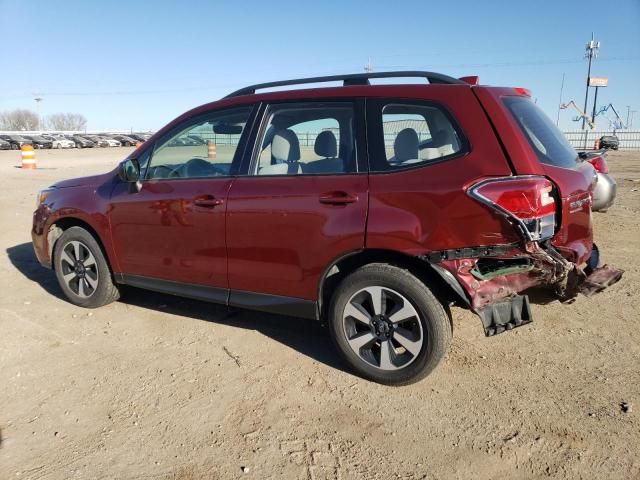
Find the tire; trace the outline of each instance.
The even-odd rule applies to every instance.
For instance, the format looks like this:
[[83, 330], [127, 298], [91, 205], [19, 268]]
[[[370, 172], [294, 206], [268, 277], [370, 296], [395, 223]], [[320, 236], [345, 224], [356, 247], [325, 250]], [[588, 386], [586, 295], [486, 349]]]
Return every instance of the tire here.
[[56, 148], [59, 150], [63, 148], [61, 143], [58, 143]]
[[20, 147], [16, 144], [11, 144], [11, 149], [14, 150], [18, 150], [19, 148]]
[[125, 142], [124, 145], [126, 147], [130, 147], [131, 145], [131, 143], [129, 142]]
[[113, 282], [111, 270], [97, 241], [88, 231], [80, 227], [71, 227], [65, 231], [56, 242], [54, 248], [54, 268], [59, 285], [70, 302], [76, 305], [87, 308], [95, 308], [106, 305], [115, 301], [119, 298], [119, 289]]
[[76, 148], [81, 149], [82, 147], [82, 145], [80, 143], [76, 143]]
[[[385, 264], [369, 264], [346, 276], [335, 290], [330, 305], [328, 323], [334, 344], [348, 364], [362, 377], [387, 385], [407, 385], [423, 379], [435, 368], [446, 354], [452, 337], [452, 330], [449, 317], [442, 304], [422, 282], [407, 270]], [[374, 314], [372, 299], [379, 298], [378, 316]], [[388, 354], [383, 359], [383, 349], [386, 345]]]

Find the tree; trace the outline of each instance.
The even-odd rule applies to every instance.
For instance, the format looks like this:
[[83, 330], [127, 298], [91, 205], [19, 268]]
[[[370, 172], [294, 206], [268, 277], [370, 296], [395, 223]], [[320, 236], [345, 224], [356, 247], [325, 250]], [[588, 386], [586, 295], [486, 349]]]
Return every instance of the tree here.
[[48, 116], [47, 121], [48, 127], [53, 130], [68, 131], [72, 131], [85, 130], [86, 126], [87, 120], [83, 115], [74, 113], [58, 113]]
[[17, 109], [12, 111], [0, 113], [0, 129], [7, 130], [24, 131], [39, 130], [40, 122], [38, 116], [35, 112], [24, 109]]

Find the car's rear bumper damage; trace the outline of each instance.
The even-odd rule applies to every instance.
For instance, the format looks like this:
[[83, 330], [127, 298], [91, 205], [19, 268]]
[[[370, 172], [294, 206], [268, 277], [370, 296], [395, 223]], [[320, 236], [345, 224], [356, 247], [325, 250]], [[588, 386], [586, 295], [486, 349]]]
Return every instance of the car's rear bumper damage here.
[[617, 282], [622, 276], [624, 271], [607, 265], [599, 267], [599, 252], [594, 244], [590, 260], [584, 268], [566, 259], [549, 243], [527, 242], [524, 248], [519, 244], [469, 248], [431, 253], [421, 258], [430, 262], [436, 270], [459, 295], [464, 295], [463, 300], [471, 310], [480, 316], [487, 337], [532, 322], [532, 317], [527, 296], [518, 294], [532, 287], [548, 287], [555, 297], [564, 302], [570, 302], [580, 293], [590, 296]]

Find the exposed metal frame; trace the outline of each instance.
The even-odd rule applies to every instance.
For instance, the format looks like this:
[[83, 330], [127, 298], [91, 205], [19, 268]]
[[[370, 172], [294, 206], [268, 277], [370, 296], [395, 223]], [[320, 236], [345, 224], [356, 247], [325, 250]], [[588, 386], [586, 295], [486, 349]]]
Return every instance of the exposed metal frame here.
[[390, 72], [370, 72], [351, 74], [326, 76], [312, 77], [279, 81], [257, 84], [245, 87], [231, 93], [223, 98], [230, 98], [245, 95], [255, 94], [256, 90], [283, 86], [342, 81], [344, 86], [365, 85], [370, 85], [369, 79], [382, 78], [426, 78], [430, 84], [457, 84], [468, 85], [463, 81], [440, 73], [425, 71], [392, 71]]

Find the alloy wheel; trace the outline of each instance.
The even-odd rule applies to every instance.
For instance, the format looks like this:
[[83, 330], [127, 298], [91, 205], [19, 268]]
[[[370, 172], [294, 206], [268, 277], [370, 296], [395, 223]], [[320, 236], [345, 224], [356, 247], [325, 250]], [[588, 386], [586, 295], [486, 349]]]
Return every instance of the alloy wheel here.
[[398, 292], [390, 288], [378, 286], [370, 286], [357, 291], [348, 301], [343, 312], [342, 323], [347, 342], [353, 351], [364, 361], [374, 367], [384, 370], [395, 370], [406, 367], [416, 359], [421, 351], [425, 342], [425, 336], [418, 312], [408, 299]]
[[61, 252], [61, 268], [62, 278], [67, 287], [76, 295], [81, 298], [88, 298], [95, 293], [99, 283], [98, 268], [95, 257], [88, 247], [84, 243], [74, 240], [66, 244]]

